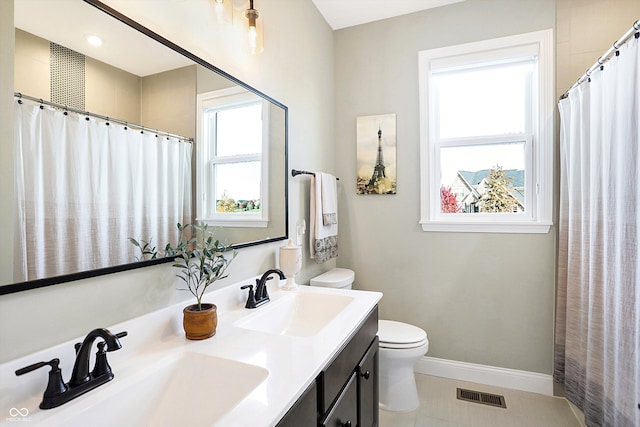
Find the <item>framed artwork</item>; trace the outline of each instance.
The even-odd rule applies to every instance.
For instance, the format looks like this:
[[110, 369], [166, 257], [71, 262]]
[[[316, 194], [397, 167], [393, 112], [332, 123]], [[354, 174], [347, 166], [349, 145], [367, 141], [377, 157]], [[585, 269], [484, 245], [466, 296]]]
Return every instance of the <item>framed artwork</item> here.
[[377, 115], [357, 117], [357, 147], [356, 151], [357, 194], [396, 194], [397, 175], [396, 162], [396, 114]]

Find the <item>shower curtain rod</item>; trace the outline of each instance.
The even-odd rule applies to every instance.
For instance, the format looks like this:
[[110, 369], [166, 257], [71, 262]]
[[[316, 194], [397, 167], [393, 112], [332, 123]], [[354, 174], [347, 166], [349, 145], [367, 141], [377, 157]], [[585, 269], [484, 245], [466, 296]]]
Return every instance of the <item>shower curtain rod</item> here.
[[108, 123], [113, 122], [129, 127], [138, 129], [142, 132], [147, 131], [154, 133], [157, 137], [159, 135], [176, 138], [189, 143], [193, 143], [193, 138], [173, 134], [155, 129], [150, 128], [137, 124], [135, 124], [118, 119], [72, 108], [65, 105], [59, 104], [30, 96], [18, 92], [14, 92], [14, 97], [17, 98], [19, 103], [22, 103], [23, 99], [35, 102], [43, 105], [51, 106], [55, 108], [62, 109], [66, 112], [72, 112], [81, 115], [93, 117], [104, 120]]
[[576, 82], [560, 97], [561, 100], [567, 97], [569, 92], [570, 91], [585, 81], [588, 80], [592, 72], [601, 67], [615, 53], [617, 53], [618, 49], [631, 38], [634, 34], [640, 30], [640, 20], [636, 20], [630, 29], [607, 50]]

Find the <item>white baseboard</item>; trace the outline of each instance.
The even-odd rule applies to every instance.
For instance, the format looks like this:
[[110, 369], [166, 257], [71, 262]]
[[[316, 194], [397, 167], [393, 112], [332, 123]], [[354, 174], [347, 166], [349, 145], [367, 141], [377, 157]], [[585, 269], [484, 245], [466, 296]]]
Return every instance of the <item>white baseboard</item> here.
[[446, 378], [507, 388], [553, 396], [553, 377], [549, 375], [524, 371], [456, 361], [436, 358], [425, 356], [419, 360], [414, 369], [416, 373], [442, 377]]

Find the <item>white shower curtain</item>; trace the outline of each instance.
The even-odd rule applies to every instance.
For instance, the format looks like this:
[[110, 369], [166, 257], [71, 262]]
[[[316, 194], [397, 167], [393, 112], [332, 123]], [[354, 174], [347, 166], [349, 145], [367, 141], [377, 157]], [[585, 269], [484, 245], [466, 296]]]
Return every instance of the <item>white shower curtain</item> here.
[[561, 177], [558, 282], [555, 345], [555, 380], [564, 385], [568, 399], [582, 409], [588, 426], [640, 426], [640, 249], [640, 148], [640, 59], [638, 39], [634, 38], [621, 47], [619, 56], [615, 56], [600, 70], [593, 73], [590, 81], [575, 87], [559, 104], [561, 119]]
[[72, 113], [67, 114], [45, 106], [15, 102], [15, 115], [16, 219], [14, 246], [14, 278], [16, 282], [60, 275], [132, 262], [140, 255], [129, 241], [129, 237], [146, 240], [152, 239], [155, 245], [177, 240], [176, 222], [190, 222], [191, 213], [191, 144], [171, 138], [137, 130]]

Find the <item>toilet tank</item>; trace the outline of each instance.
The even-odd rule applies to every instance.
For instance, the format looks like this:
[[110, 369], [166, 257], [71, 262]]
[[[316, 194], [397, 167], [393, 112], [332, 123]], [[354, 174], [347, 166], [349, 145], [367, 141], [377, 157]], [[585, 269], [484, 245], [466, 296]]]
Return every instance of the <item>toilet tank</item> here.
[[351, 289], [354, 281], [355, 274], [352, 270], [341, 268], [335, 268], [315, 277], [310, 280], [310, 286], [324, 287], [348, 289]]

